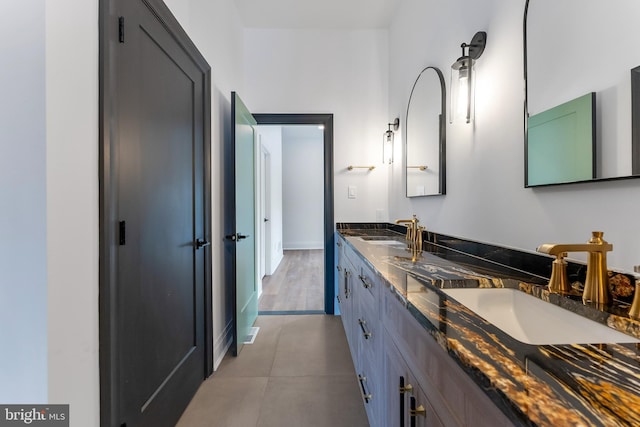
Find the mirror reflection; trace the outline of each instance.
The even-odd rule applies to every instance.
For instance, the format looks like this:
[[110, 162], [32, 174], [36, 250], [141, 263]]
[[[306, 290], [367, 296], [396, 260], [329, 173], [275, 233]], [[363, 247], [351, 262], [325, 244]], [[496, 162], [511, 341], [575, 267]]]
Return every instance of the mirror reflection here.
[[[529, 154], [534, 148], [528, 146], [532, 128], [530, 120], [533, 116], [545, 114], [571, 101], [591, 93], [595, 93], [593, 133], [594, 138], [593, 161], [594, 170], [593, 179], [597, 180], [639, 176], [640, 172], [640, 163], [637, 158], [634, 172], [632, 126], [632, 70], [640, 65], [640, 50], [630, 47], [640, 36], [640, 28], [637, 24], [637, 19], [640, 14], [640, 2], [636, 0], [617, 0], [613, 2], [602, 0], [527, 0], [525, 7], [524, 34], [525, 40], [525, 76], [527, 87], [525, 110], [528, 131], [525, 135], [525, 151], [527, 171], [525, 175], [525, 186], [590, 181], [588, 177], [570, 178], [558, 181], [549, 177], [529, 183], [530, 170], [539, 171], [538, 166], [532, 164]], [[567, 147], [558, 147], [559, 151], [567, 151]], [[562, 127], [560, 131], [567, 133], [569, 129]], [[635, 126], [639, 127], [636, 111]], [[607, 31], [596, 31], [606, 27]]]
[[425, 67], [418, 76], [413, 86], [409, 100], [405, 122], [406, 128], [405, 136], [406, 146], [406, 197], [413, 197], [445, 194], [445, 160], [446, 98], [443, 74], [437, 67]]

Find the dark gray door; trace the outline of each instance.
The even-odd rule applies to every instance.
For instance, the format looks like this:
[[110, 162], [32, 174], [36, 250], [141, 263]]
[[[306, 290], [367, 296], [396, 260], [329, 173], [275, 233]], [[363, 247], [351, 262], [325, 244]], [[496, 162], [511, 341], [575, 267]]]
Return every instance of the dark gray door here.
[[118, 426], [173, 426], [205, 377], [205, 288], [209, 253], [206, 219], [207, 200], [205, 175], [207, 171], [205, 125], [206, 75], [151, 8], [147, 0], [123, 0], [117, 2], [120, 27], [119, 42], [113, 44], [117, 58], [114, 74], [117, 82], [115, 105], [117, 129], [113, 129], [113, 141], [115, 201], [114, 216], [117, 220], [117, 243], [114, 256], [115, 291], [113, 313], [115, 369], [115, 417], [110, 424]]

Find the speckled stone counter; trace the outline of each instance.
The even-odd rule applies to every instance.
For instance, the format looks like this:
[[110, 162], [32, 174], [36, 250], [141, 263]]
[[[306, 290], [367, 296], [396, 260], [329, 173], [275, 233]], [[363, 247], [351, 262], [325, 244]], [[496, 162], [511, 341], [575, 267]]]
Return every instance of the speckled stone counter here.
[[[517, 425], [564, 426], [640, 426], [640, 344], [600, 343], [562, 345], [531, 345], [520, 342], [486, 321], [444, 293], [443, 288], [504, 287], [517, 289], [640, 339], [640, 323], [627, 317], [629, 295], [624, 295], [605, 310], [583, 305], [576, 290], [576, 295], [564, 297], [546, 292], [545, 263], [552, 260], [543, 257], [540, 261], [521, 254], [496, 255], [525, 258], [532, 268], [524, 269], [476, 255], [434, 243], [438, 236], [427, 236], [425, 251], [419, 259], [413, 260], [401, 244], [372, 243], [362, 238], [372, 236], [403, 242], [402, 227], [385, 224], [349, 225], [340, 223], [337, 228], [352, 248], [359, 252], [418, 321], [439, 344], [486, 393], [497, 406]], [[622, 280], [612, 273], [610, 281]]]

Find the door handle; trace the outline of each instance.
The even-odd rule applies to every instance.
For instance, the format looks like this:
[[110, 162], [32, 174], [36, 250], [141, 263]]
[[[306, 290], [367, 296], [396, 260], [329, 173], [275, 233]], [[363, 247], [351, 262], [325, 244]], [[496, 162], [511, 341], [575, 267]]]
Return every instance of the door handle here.
[[197, 240], [196, 238], [195, 246], [196, 250], [197, 250], [203, 247], [210, 246], [211, 244], [211, 242], [198, 238]]
[[264, 218], [264, 222], [268, 222], [270, 220], [268, 218]]
[[237, 241], [248, 238], [250, 236], [248, 235], [243, 235], [239, 233], [235, 233], [233, 234], [227, 235], [226, 234], [225, 239], [233, 241]]

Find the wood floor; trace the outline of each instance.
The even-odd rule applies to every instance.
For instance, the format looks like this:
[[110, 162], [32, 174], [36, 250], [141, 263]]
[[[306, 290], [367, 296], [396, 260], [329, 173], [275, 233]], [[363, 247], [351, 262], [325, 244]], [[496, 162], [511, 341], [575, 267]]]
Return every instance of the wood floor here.
[[273, 275], [262, 278], [263, 292], [259, 301], [259, 312], [320, 311], [324, 311], [324, 249], [316, 250], [285, 250], [283, 259]]
[[237, 358], [227, 354], [214, 374], [203, 383], [176, 427], [368, 427], [364, 405], [340, 317], [324, 315], [258, 316], [256, 324], [260, 329], [253, 344], [244, 346]]

